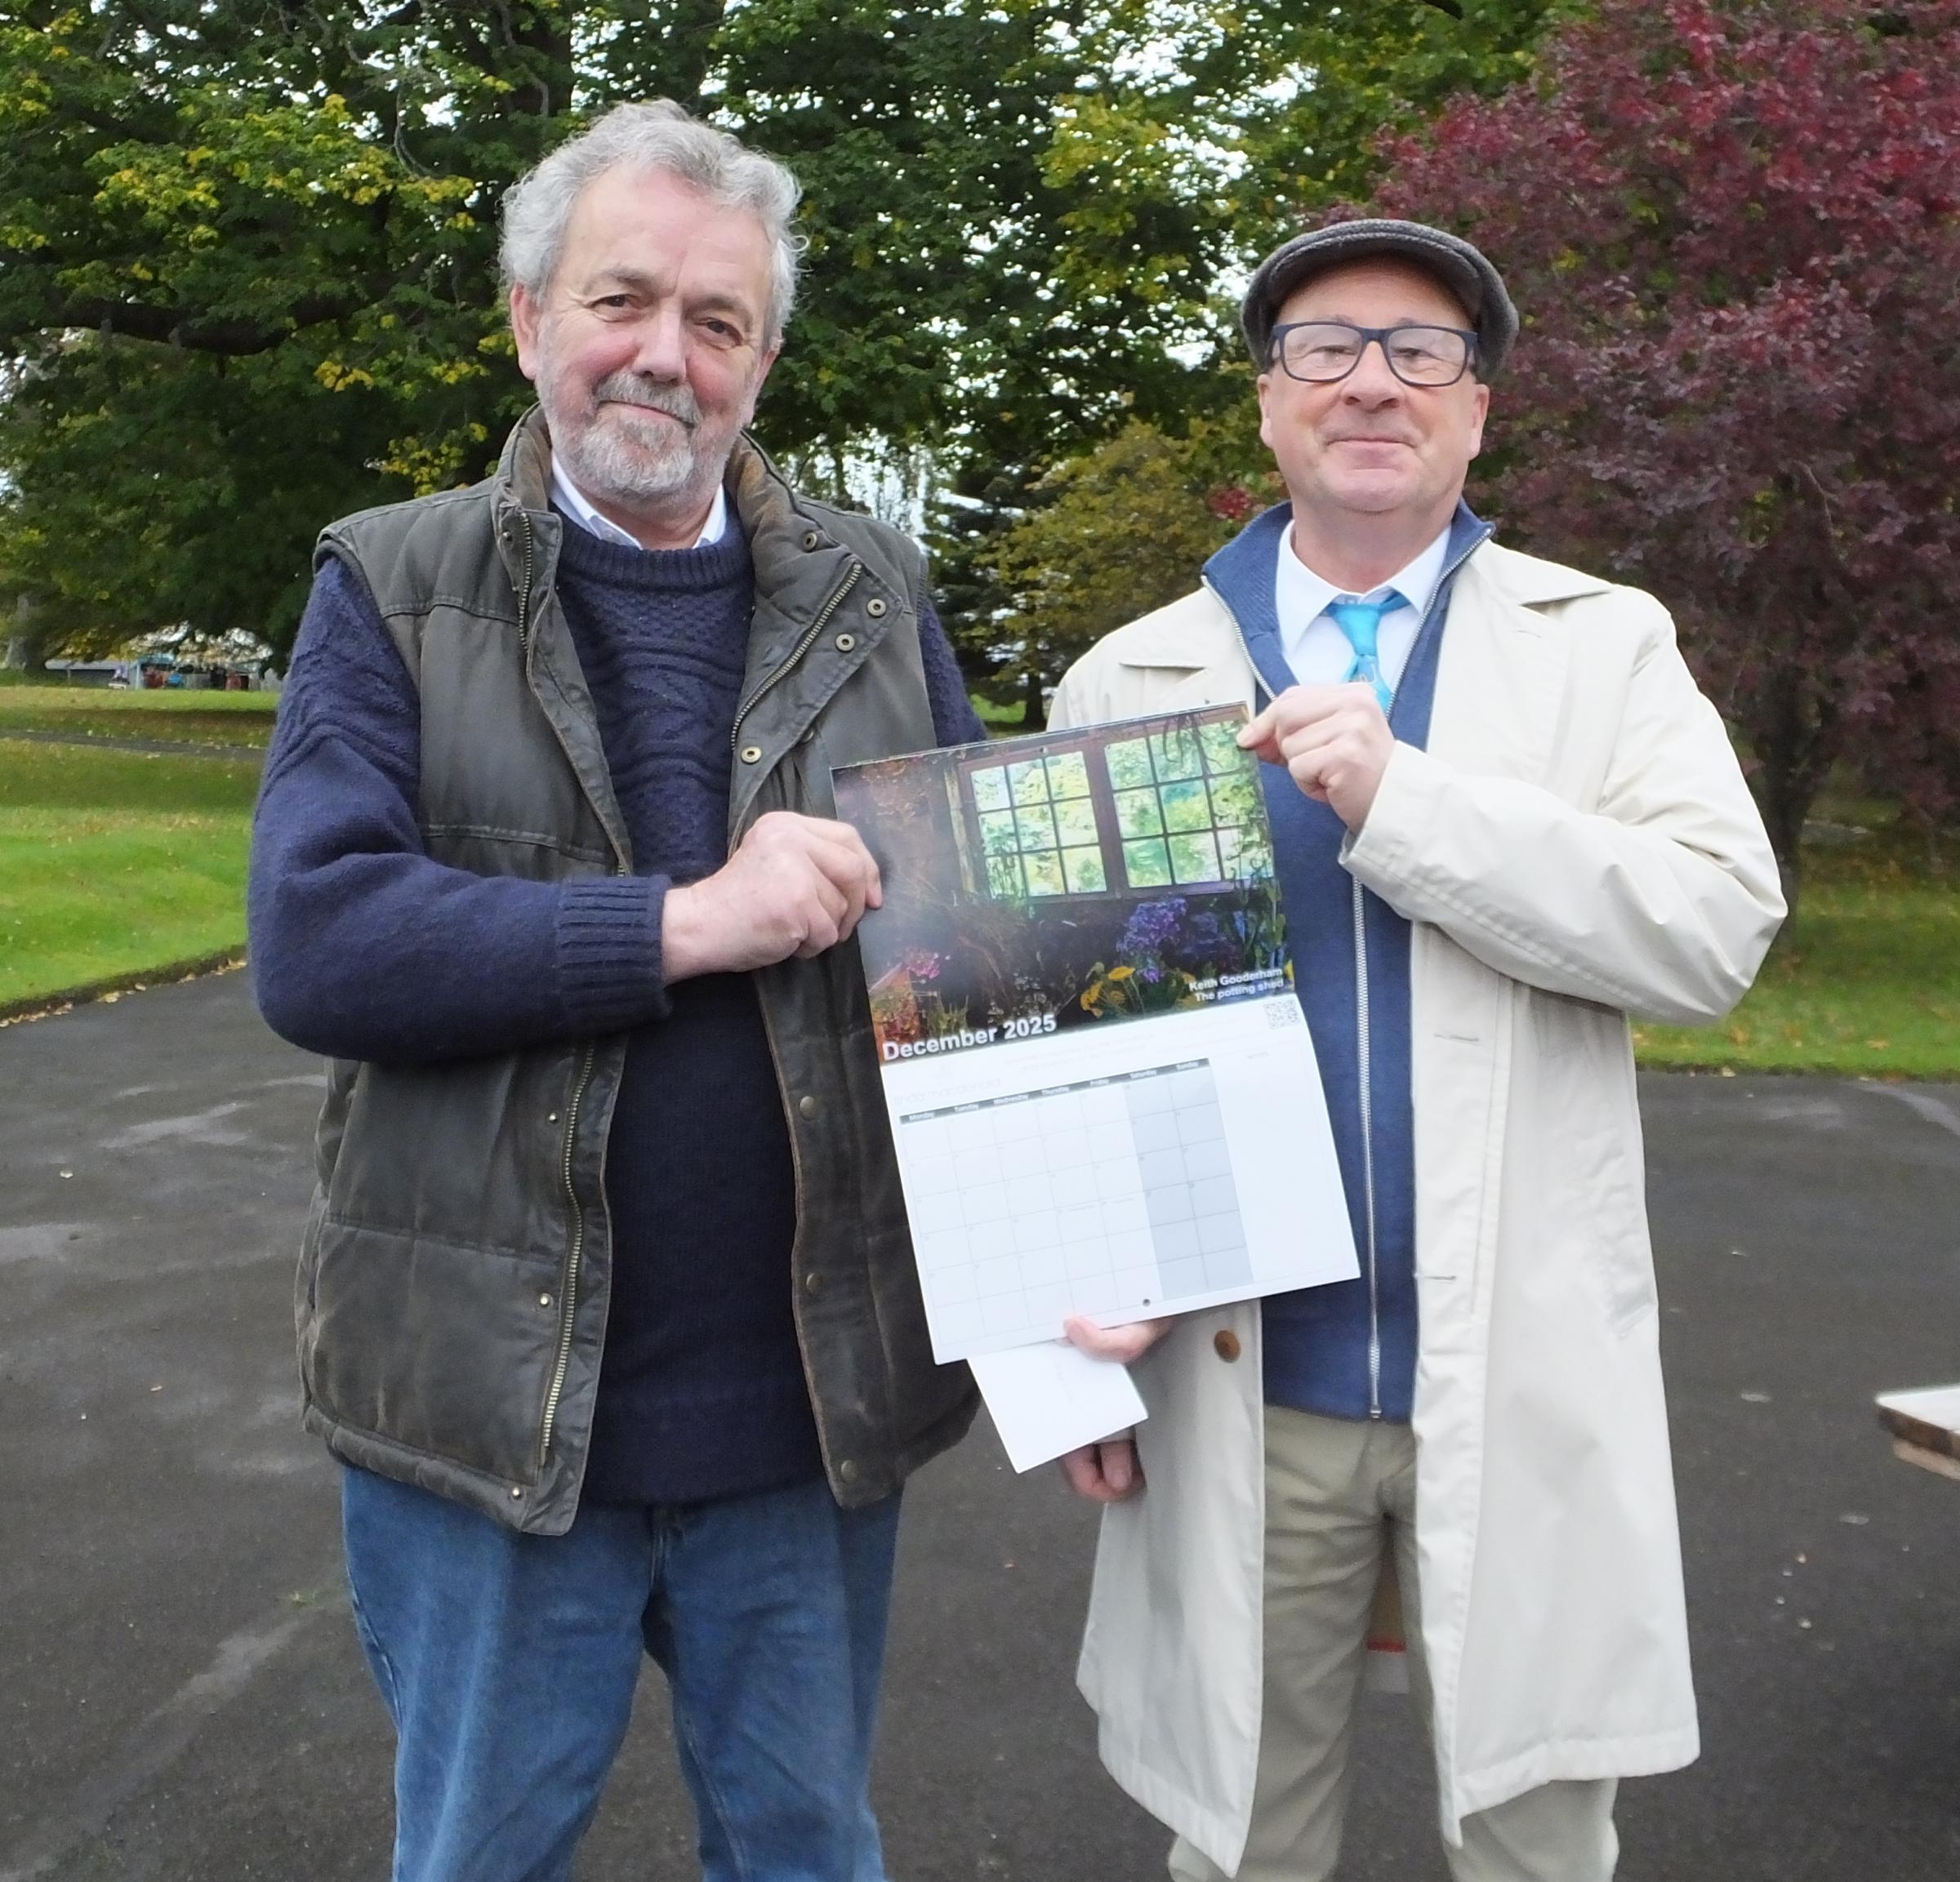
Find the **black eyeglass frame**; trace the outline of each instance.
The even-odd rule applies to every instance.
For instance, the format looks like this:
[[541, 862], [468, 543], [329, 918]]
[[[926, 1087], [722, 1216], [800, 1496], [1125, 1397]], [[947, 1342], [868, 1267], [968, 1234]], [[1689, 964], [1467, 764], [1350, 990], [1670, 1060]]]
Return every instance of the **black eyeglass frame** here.
[[[1478, 337], [1474, 330], [1452, 327], [1432, 323], [1401, 323], [1388, 327], [1364, 327], [1351, 323], [1322, 319], [1289, 323], [1275, 327], [1270, 337], [1269, 367], [1276, 367], [1299, 383], [1316, 385], [1339, 384], [1357, 369], [1370, 343], [1379, 344], [1389, 371], [1400, 382], [1419, 390], [1441, 389], [1458, 383], [1475, 368], [1479, 352]], [[1459, 336], [1466, 344], [1463, 367], [1448, 380], [1424, 381], [1409, 379], [1397, 367], [1387, 341], [1391, 336], [1405, 331], [1445, 332]], [[1283, 350], [1286, 335], [1306, 327], [1343, 328], [1357, 336], [1361, 343], [1348, 369], [1329, 378], [1310, 378], [1295, 372], [1285, 363]]]

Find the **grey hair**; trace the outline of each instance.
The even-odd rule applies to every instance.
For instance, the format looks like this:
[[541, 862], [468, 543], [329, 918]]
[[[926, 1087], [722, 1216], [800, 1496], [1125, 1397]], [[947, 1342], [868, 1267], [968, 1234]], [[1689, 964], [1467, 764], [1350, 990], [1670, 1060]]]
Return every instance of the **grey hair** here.
[[503, 198], [500, 262], [506, 291], [519, 284], [534, 298], [546, 294], [560, 259], [566, 231], [577, 198], [589, 183], [615, 168], [670, 172], [728, 207], [751, 211], [760, 222], [774, 251], [768, 318], [771, 341], [780, 337], [793, 305], [802, 240], [790, 227], [801, 188], [787, 167], [692, 115], [670, 100], [617, 105], [544, 158], [508, 190]]

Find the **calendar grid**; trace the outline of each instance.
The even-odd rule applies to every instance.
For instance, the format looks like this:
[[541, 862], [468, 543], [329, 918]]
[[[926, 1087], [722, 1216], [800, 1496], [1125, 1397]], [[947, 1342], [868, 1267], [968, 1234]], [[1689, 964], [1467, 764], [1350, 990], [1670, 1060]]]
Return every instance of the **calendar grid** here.
[[937, 1347], [943, 1358], [1017, 1341], [1054, 1337], [1067, 1314], [1146, 1311], [1166, 1301], [1242, 1286], [1251, 1279], [1250, 1261], [1209, 1061], [1191, 1060], [901, 1115], [900, 1143]]

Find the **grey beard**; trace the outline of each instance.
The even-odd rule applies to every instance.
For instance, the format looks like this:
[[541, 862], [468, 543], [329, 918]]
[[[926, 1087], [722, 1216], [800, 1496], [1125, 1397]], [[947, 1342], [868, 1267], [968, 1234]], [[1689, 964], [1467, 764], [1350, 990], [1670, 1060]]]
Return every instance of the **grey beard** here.
[[[591, 405], [576, 425], [552, 425], [554, 447], [574, 483], [591, 498], [629, 504], [675, 496], [697, 482], [719, 482], [728, 452], [723, 452], [721, 464], [707, 465], [697, 448], [701, 417], [698, 403], [687, 387], [648, 385], [630, 372], [609, 376], [595, 388]], [[630, 442], [600, 418], [597, 407], [608, 400], [653, 409], [680, 420], [685, 429], [674, 433], [661, 428], [657, 445], [643, 438]]]

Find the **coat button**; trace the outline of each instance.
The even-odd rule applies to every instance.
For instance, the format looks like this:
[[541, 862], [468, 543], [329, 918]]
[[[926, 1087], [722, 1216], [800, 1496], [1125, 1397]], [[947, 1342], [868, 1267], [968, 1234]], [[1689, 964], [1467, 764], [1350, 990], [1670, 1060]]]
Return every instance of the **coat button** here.
[[822, 1279], [821, 1274], [816, 1270], [806, 1273], [804, 1284], [806, 1292], [813, 1294], [819, 1292], [822, 1288]]
[[858, 1469], [854, 1461], [845, 1459], [839, 1464], [837, 1474], [840, 1479], [847, 1485], [858, 1480]]
[[510, 1489], [510, 1496], [513, 1500], [521, 1500], [523, 1493], [522, 1487], [513, 1485]]
[[837, 635], [834, 644], [839, 652], [847, 653], [853, 650], [857, 643], [855, 636], [849, 633], [843, 633]]
[[539, 1297], [538, 1303], [541, 1308], [548, 1309], [552, 1306], [552, 1297], [548, 1293], [541, 1293]]
[[1228, 1328], [1219, 1330], [1214, 1336], [1213, 1342], [1214, 1350], [1222, 1360], [1235, 1363], [1241, 1355], [1241, 1343], [1237, 1335]]
[[813, 529], [806, 532], [802, 538], [802, 545], [805, 550], [814, 550], [820, 546], [821, 540], [819, 533]]
[[866, 612], [873, 618], [882, 618], [887, 612], [887, 604], [881, 598], [873, 597], [866, 603]]
[[759, 763], [762, 756], [762, 750], [759, 745], [751, 745], [742, 748], [739, 755], [743, 763], [752, 764]]
[[805, 1094], [798, 1100], [798, 1108], [800, 1115], [806, 1119], [813, 1119], [818, 1115], [821, 1107], [818, 1099], [813, 1095]]

